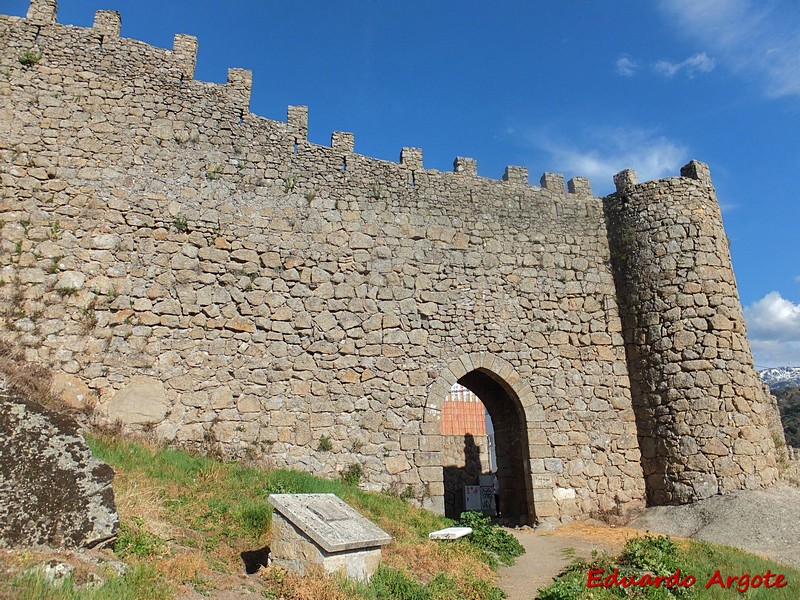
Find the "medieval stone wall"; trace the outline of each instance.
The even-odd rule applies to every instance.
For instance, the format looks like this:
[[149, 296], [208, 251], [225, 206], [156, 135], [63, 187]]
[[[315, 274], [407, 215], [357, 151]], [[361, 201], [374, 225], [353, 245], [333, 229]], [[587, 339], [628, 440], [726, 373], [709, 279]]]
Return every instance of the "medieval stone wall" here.
[[[130, 427], [151, 429], [166, 440], [199, 446], [214, 444], [229, 454], [330, 475], [360, 464], [366, 488], [406, 490], [409, 485], [422, 504], [442, 511], [444, 455], [438, 415], [451, 385], [460, 381], [481, 395], [498, 430], [498, 471], [507, 513], [566, 520], [583, 513], [630, 510], [644, 504], [645, 486], [602, 200], [592, 197], [587, 180], [544, 174], [540, 187], [528, 185], [526, 169], [509, 166], [502, 181], [478, 177], [473, 159], [457, 158], [452, 173], [423, 169], [421, 150], [404, 148], [398, 164], [356, 155], [352, 134], [334, 132], [330, 148], [308, 143], [306, 107], [289, 107], [287, 123], [268, 120], [249, 113], [250, 72], [232, 68], [225, 86], [192, 80], [197, 44], [191, 36], [176, 36], [172, 51], [121, 38], [118, 13], [102, 11], [90, 29], [55, 24], [55, 0], [34, 0], [28, 19], [0, 17], [0, 311], [3, 338], [25, 346], [28, 358], [51, 365], [76, 398], [94, 394], [99, 412]], [[760, 439], [749, 440], [760, 452], [769, 450]], [[696, 189], [682, 178], [671, 185]]]

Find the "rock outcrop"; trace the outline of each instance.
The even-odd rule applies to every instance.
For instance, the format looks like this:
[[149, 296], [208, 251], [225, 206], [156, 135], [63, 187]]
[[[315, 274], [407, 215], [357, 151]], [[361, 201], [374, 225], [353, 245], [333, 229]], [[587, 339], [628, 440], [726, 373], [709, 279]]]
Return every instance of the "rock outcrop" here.
[[113, 539], [119, 526], [111, 483], [114, 475], [112, 468], [93, 457], [74, 420], [33, 402], [0, 394], [0, 547], [33, 547], [37, 546], [91, 548]]

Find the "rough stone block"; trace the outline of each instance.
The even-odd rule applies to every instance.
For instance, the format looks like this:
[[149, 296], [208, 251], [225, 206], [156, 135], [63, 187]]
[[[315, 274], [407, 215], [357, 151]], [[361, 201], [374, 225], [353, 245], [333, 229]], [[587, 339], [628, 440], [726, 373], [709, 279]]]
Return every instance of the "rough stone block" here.
[[51, 25], [56, 23], [57, 12], [58, 8], [57, 0], [31, 0], [29, 6], [27, 13], [27, 20], [35, 24], [44, 25]]
[[351, 133], [336, 131], [332, 133], [331, 144], [331, 148], [337, 152], [350, 153], [354, 151], [354, 135]]
[[468, 176], [477, 176], [477, 162], [475, 159], [462, 157], [457, 157], [454, 161], [453, 168], [454, 166], [454, 172], [460, 174]]
[[128, 384], [115, 393], [108, 405], [108, 416], [112, 421], [120, 420], [123, 424], [142, 425], [159, 423], [163, 420], [170, 408], [170, 404], [166, 396], [166, 391], [163, 381], [147, 376], [137, 375], [132, 377]]
[[121, 17], [119, 12], [110, 10], [100, 10], [95, 12], [93, 28], [104, 36], [113, 39], [120, 37], [121, 27]]
[[287, 110], [287, 123], [290, 129], [295, 135], [297, 141], [306, 141], [308, 136], [308, 106], [300, 105], [289, 106]]
[[522, 183], [527, 184], [528, 180], [528, 170], [526, 167], [514, 166], [506, 166], [503, 178], [504, 181], [516, 183]]

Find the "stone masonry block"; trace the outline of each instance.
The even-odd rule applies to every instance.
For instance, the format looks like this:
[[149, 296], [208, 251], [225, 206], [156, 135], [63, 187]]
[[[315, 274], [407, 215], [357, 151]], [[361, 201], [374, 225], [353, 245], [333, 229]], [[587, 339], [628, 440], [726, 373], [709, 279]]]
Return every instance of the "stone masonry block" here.
[[56, 23], [58, 7], [57, 0], [31, 0], [27, 13], [27, 19], [34, 24], [43, 25], [51, 25]]
[[516, 183], [523, 183], [527, 184], [528, 180], [528, 170], [526, 167], [516, 166], [506, 166], [503, 178], [504, 181]]
[[564, 193], [565, 189], [564, 184], [564, 176], [560, 174], [544, 173], [540, 180], [541, 187], [549, 191], [560, 193]]
[[638, 183], [636, 172], [630, 169], [626, 169], [614, 175], [613, 179], [617, 192], [624, 192]]
[[421, 148], [404, 147], [401, 152], [400, 159], [400, 166], [412, 170], [421, 170], [423, 167], [423, 153]]
[[590, 183], [587, 178], [579, 177], [572, 177], [567, 184], [568, 192], [581, 195], [590, 196], [592, 195]]
[[288, 107], [287, 112], [287, 122], [290, 129], [295, 134], [297, 141], [306, 141], [308, 137], [308, 106], [300, 105], [293, 105]]
[[477, 162], [475, 159], [462, 157], [457, 157], [454, 161], [454, 172], [460, 174], [470, 176], [477, 176]]
[[680, 172], [681, 176], [698, 180], [708, 183], [711, 181], [709, 168], [707, 164], [695, 160], [691, 161], [681, 168]]
[[119, 38], [121, 30], [121, 17], [119, 12], [110, 10], [100, 10], [95, 12], [93, 28], [104, 36], [112, 39]]
[[228, 72], [227, 82], [226, 86], [228, 94], [238, 107], [249, 112], [251, 90], [252, 88], [252, 71], [238, 68], [230, 68]]
[[344, 132], [336, 131], [332, 133], [331, 144], [331, 148], [338, 152], [352, 153], [354, 149], [354, 134]]
[[189, 80], [193, 79], [195, 70], [198, 47], [198, 41], [195, 36], [180, 34], [175, 34], [173, 41], [173, 57], [180, 68], [184, 79]]

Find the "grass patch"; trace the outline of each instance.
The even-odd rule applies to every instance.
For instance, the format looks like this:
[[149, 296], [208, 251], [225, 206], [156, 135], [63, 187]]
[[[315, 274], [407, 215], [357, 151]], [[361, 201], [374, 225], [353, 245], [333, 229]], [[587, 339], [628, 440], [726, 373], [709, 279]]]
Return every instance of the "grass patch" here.
[[240, 553], [270, 545], [272, 508], [266, 500], [271, 493], [334, 493], [393, 536], [394, 542], [384, 549], [382, 566], [368, 585], [316, 573], [303, 578], [272, 566], [260, 571], [260, 581], [267, 598], [362, 599], [404, 598], [435, 599], [463, 598], [492, 600], [503, 595], [493, 584], [496, 575], [489, 564], [498, 562], [494, 555], [470, 542], [435, 543], [427, 539], [428, 532], [453, 524], [448, 520], [417, 508], [395, 496], [365, 492], [356, 486], [357, 477], [345, 474], [336, 481], [319, 478], [306, 473], [279, 469], [269, 471], [233, 461], [227, 462], [192, 453], [109, 434], [98, 434], [87, 439], [95, 455], [112, 466], [117, 473], [114, 485], [123, 526], [114, 552], [125, 560], [149, 565], [167, 580], [208, 594], [223, 579], [242, 572]]
[[18, 60], [20, 64], [26, 67], [30, 67], [36, 65], [41, 59], [43, 55], [41, 51], [38, 52], [34, 50], [27, 49], [21, 52], [18, 56]]
[[124, 575], [110, 577], [98, 585], [85, 584], [79, 585], [70, 577], [54, 585], [50, 583], [40, 574], [31, 572], [25, 573], [0, 586], [0, 597], [7, 597], [2, 594], [8, 592], [8, 597], [20, 600], [93, 600], [166, 600], [174, 597], [173, 590], [152, 566], [141, 564], [130, 568]]
[[123, 558], [131, 556], [142, 558], [149, 558], [160, 554], [164, 549], [164, 542], [156, 535], [149, 532], [143, 528], [144, 522], [142, 518], [134, 518], [132, 523], [123, 520], [120, 524], [120, 530], [114, 545], [114, 553]]
[[[690, 540], [681, 541], [680, 546], [667, 536], [646, 535], [629, 540], [618, 557], [594, 553], [590, 561], [575, 560], [547, 587], [539, 591], [538, 600], [601, 600], [623, 598], [637, 598], [659, 600], [682, 599], [725, 599], [734, 598], [796, 600], [800, 595], [800, 571], [776, 563], [744, 552], [734, 548]], [[637, 585], [588, 588], [589, 575], [592, 570], [602, 571], [593, 581], [602, 581], [616, 570], [619, 580], [642, 582], [642, 578], [648, 578], [650, 585]], [[776, 583], [776, 574], [783, 574], [788, 584], [784, 587], [752, 587], [756, 575], [764, 576], [768, 569], [773, 575], [769, 582]], [[668, 586], [669, 578], [679, 571], [678, 578], [686, 584]], [[706, 589], [708, 582], [724, 581], [724, 587], [715, 582]], [[737, 577], [728, 589], [728, 577]], [[654, 579], [659, 576], [664, 578], [656, 587]], [[688, 576], [694, 577], [694, 584], [686, 580]], [[713, 579], [718, 570], [719, 578]], [[743, 574], [748, 574], [746, 582]]]

